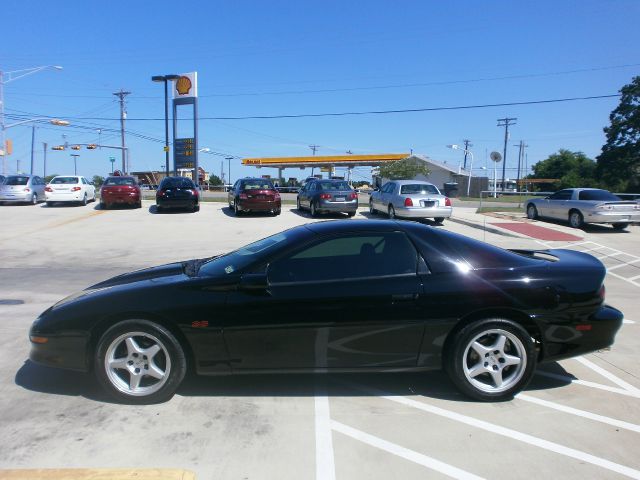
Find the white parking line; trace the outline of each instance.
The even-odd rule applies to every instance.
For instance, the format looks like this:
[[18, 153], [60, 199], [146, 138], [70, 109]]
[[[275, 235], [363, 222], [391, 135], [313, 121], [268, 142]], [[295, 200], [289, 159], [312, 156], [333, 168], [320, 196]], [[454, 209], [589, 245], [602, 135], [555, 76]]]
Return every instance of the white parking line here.
[[626, 390], [622, 388], [614, 387], [593, 382], [581, 380], [565, 375], [561, 375], [543, 371], [536, 371], [536, 375], [544, 376], [550, 378], [556, 379], [564, 382], [602, 390], [622, 395], [636, 398], [640, 398], [640, 394]]
[[634, 479], [640, 479], [640, 471], [587, 453], [508, 428], [500, 426], [481, 420], [437, 407], [405, 397], [388, 395], [384, 392], [360, 385], [353, 385], [358, 389], [391, 401], [452, 420], [499, 435], [516, 440], [562, 455], [609, 470]]
[[630, 384], [611, 373], [599, 366], [583, 357], [578, 357], [574, 359], [602, 376], [606, 378], [620, 387], [626, 390], [640, 395], [640, 389]]
[[557, 403], [544, 400], [524, 394], [518, 394], [515, 398], [570, 414], [578, 416], [624, 429], [640, 433], [640, 425], [638, 425], [601, 415], [563, 405]]
[[332, 437], [329, 401], [327, 395], [316, 395], [315, 400], [315, 427], [316, 449], [316, 480], [336, 480], [335, 467]]
[[636, 322], [632, 320], [624, 319], [623, 320], [623, 324], [635, 324]]
[[396, 444], [358, 430], [336, 421], [332, 420], [331, 425], [332, 429], [343, 434], [366, 444], [395, 455], [438, 472], [453, 478], [474, 480], [483, 478], [470, 473], [425, 455], [406, 448]]

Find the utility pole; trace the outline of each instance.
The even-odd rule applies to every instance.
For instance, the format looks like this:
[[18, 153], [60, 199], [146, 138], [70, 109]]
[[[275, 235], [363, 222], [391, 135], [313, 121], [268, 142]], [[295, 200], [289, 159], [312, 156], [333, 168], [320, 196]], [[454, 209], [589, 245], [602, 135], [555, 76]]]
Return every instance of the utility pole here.
[[45, 142], [43, 142], [43, 180], [46, 176], [46, 164], [47, 150], [48, 144]]
[[463, 169], [466, 170], [467, 161], [467, 157], [469, 149], [469, 147], [472, 147], [473, 145], [468, 139], [464, 139], [466, 140], [463, 140], [465, 146], [464, 151], [464, 162]]
[[[525, 148], [529, 146], [522, 140], [521, 140], [518, 145], [513, 145], [519, 147], [518, 165], [517, 172], [517, 190], [519, 191], [520, 190], [519, 186], [519, 182], [523, 165], [524, 165], [525, 149]], [[525, 176], [526, 174], [526, 169], [525, 167], [524, 174]]]
[[130, 92], [121, 90], [112, 94], [119, 98], [120, 106], [120, 116], [121, 130], [122, 164], [122, 169], [124, 174], [128, 174], [127, 163], [127, 155], [125, 143], [125, 122], [126, 116], [125, 101], [125, 97], [132, 93]]
[[505, 128], [504, 145], [503, 154], [502, 185], [502, 191], [505, 192], [506, 182], [506, 177], [505, 179], [506, 172], [507, 150], [507, 144], [509, 136], [508, 130], [509, 126], [516, 124], [517, 118], [511, 118], [507, 117], [502, 119], [498, 119], [498, 127], [504, 126]]
[[35, 122], [33, 122], [32, 125], [32, 129], [31, 148], [30, 169], [30, 175], [34, 175], [34, 159], [35, 139]]
[[317, 145], [309, 145], [309, 147], [312, 151], [313, 152], [313, 156], [315, 156], [316, 152], [316, 150], [320, 147]]

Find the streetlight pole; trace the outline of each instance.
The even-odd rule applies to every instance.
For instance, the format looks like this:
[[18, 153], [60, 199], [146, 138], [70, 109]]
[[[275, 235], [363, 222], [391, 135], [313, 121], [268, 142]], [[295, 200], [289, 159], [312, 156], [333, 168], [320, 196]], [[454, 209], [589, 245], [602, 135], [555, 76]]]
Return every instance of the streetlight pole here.
[[161, 75], [152, 77], [152, 81], [157, 82], [163, 82], [164, 84], [165, 115], [165, 165], [166, 176], [169, 176], [170, 163], [169, 142], [169, 128], [168, 113], [169, 109], [168, 100], [168, 81], [173, 81], [178, 79], [180, 75], [169, 74], [171, 75]]
[[34, 175], [34, 158], [35, 138], [35, 121], [32, 125], [32, 129], [31, 148], [30, 169], [30, 175]]
[[227, 173], [228, 179], [228, 184], [231, 185], [231, 161], [233, 157], [226, 157], [226, 160], [228, 160], [228, 169]]
[[48, 144], [45, 142], [43, 142], [43, 180], [46, 176], [46, 166], [47, 148]]
[[81, 156], [78, 154], [71, 154], [72, 158], [73, 156], [74, 164], [74, 175], [77, 175], [77, 157]]
[[46, 69], [53, 68], [51, 69], [62, 70], [62, 66], [46, 65], [47, 66], [42, 66], [7, 72], [0, 71], [0, 149], [2, 152], [3, 161], [2, 162], [2, 174], [6, 174], [6, 160], [7, 154], [6, 149], [5, 130], [10, 127], [5, 125], [5, 120], [4, 113], [5, 109], [4, 94], [4, 85], [11, 82]]

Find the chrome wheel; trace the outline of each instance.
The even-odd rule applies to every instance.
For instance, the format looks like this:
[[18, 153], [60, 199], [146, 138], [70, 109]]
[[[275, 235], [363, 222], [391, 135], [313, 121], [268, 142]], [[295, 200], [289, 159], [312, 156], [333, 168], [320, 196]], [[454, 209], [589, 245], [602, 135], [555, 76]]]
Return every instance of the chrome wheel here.
[[466, 379], [474, 388], [487, 393], [501, 393], [513, 387], [523, 378], [527, 365], [527, 353], [524, 345], [518, 337], [511, 332], [501, 329], [491, 329], [479, 333], [469, 341], [464, 351], [462, 361], [463, 371]]
[[104, 359], [104, 367], [108, 380], [115, 389], [127, 395], [139, 397], [151, 395], [159, 391], [167, 381], [171, 372], [171, 359], [166, 347], [156, 336], [140, 331], [134, 331], [120, 335], [108, 345]]
[[389, 205], [388, 210], [388, 216], [390, 219], [394, 219], [396, 218], [395, 209], [393, 206], [394, 205]]
[[527, 209], [527, 218], [533, 220], [537, 218], [538, 216], [537, 208], [533, 205], [529, 205]]
[[314, 202], [311, 202], [310, 207], [310, 213], [312, 217], [316, 217], [317, 216], [317, 212], [316, 207]]
[[37, 193], [36, 195], [35, 193], [32, 197], [31, 203], [34, 205], [37, 205], [38, 201]]
[[574, 211], [570, 213], [569, 218], [569, 222], [572, 228], [581, 228], [583, 225], [583, 221], [584, 223], [583, 217], [581, 213], [577, 211]]

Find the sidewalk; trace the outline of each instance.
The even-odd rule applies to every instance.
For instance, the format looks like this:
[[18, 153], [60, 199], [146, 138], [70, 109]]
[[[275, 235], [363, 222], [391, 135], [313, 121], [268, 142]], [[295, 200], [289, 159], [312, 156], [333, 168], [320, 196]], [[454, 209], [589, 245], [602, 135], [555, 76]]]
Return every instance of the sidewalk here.
[[449, 220], [453, 222], [504, 236], [552, 241], [573, 241], [582, 240], [585, 235], [584, 231], [566, 226], [526, 219], [525, 213], [513, 212], [493, 212], [482, 214], [476, 213], [476, 208], [471, 207], [454, 207], [453, 215]]

